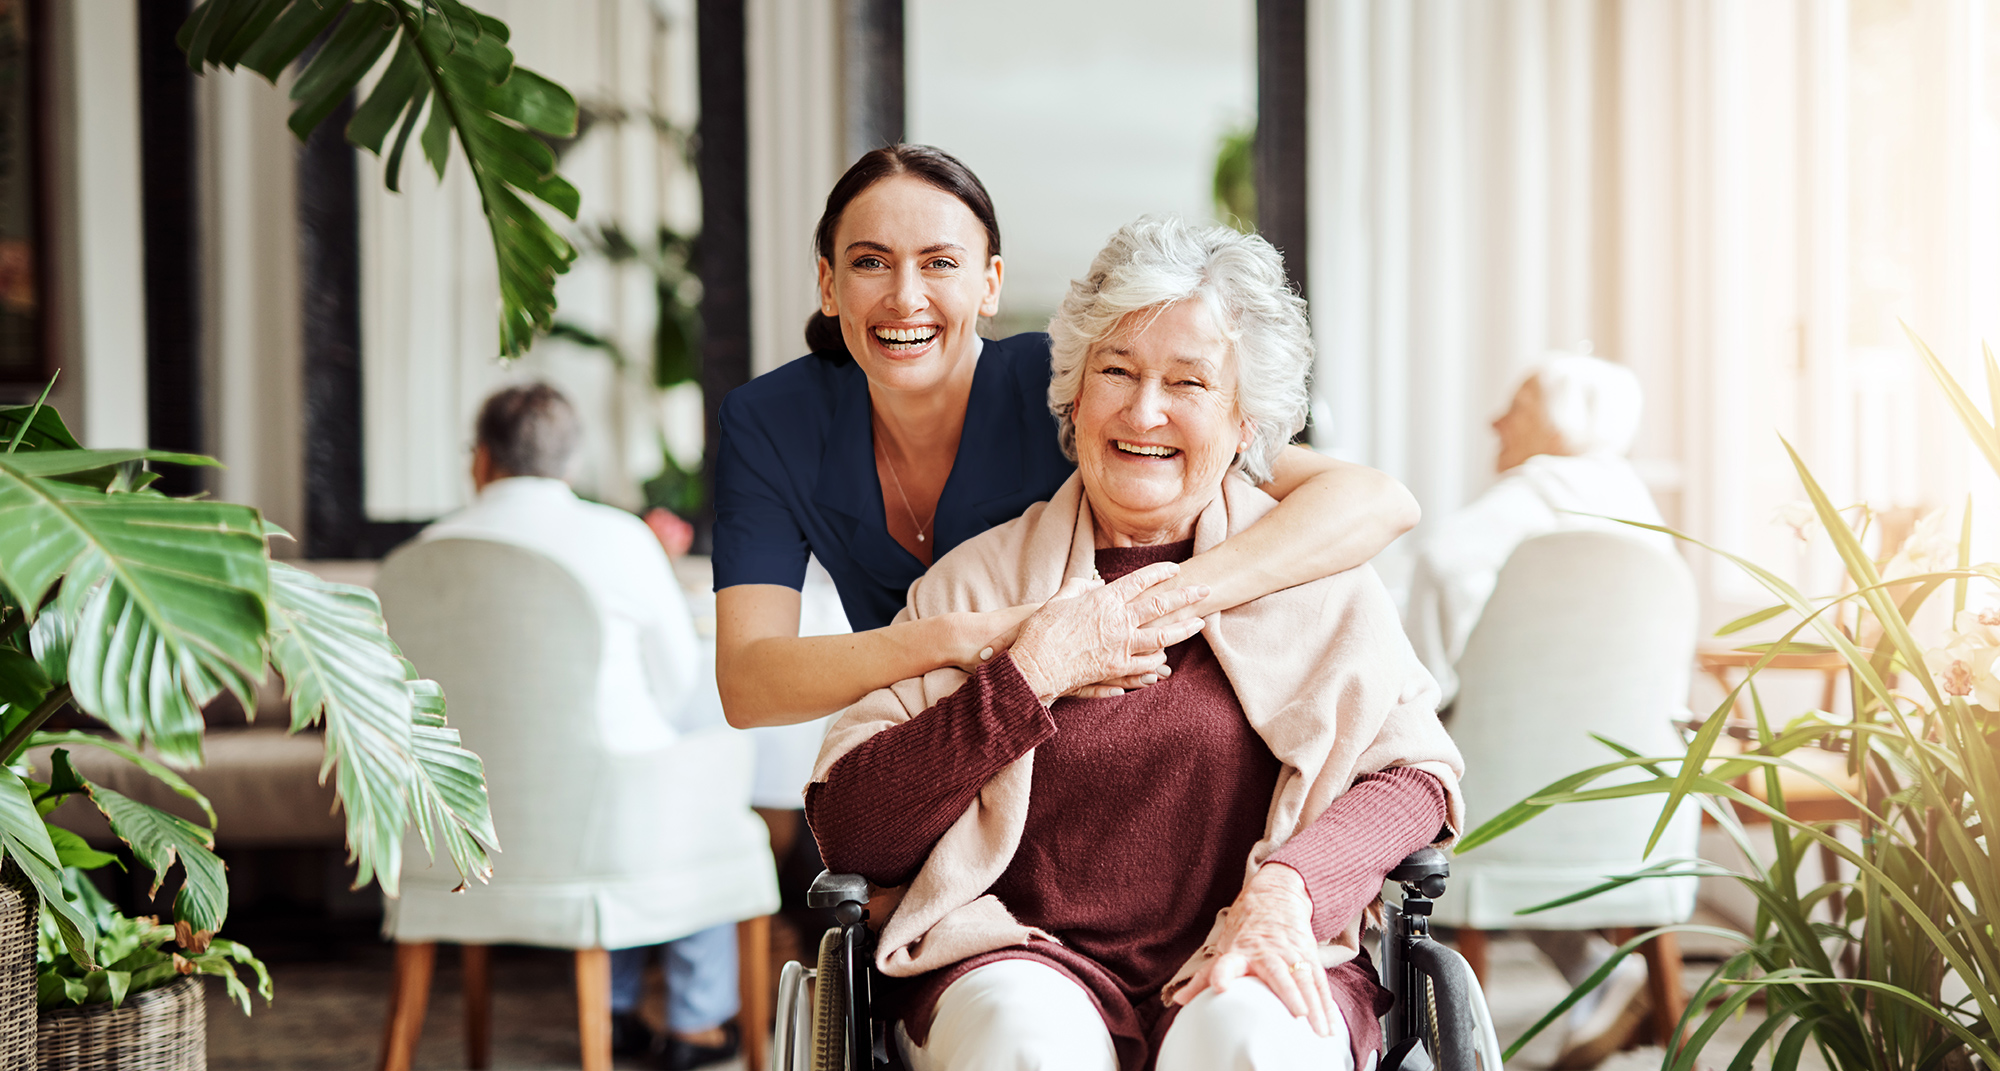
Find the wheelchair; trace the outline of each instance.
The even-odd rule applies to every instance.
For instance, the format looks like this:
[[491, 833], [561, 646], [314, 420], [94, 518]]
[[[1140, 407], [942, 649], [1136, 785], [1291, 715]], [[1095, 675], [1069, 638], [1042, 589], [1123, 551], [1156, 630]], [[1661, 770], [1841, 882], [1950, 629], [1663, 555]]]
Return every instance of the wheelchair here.
[[[1450, 865], [1444, 852], [1430, 847], [1412, 854], [1386, 876], [1402, 888], [1402, 904], [1387, 904], [1377, 966], [1383, 983], [1396, 999], [1384, 1022], [1384, 1048], [1376, 1071], [1502, 1071], [1501, 1051], [1483, 995], [1469, 966], [1458, 953], [1431, 939], [1427, 924], [1434, 900], [1444, 893]], [[809, 889], [808, 905], [833, 912], [839, 925], [822, 935], [816, 966], [787, 963], [780, 974], [769, 1071], [876, 1071], [888, 1067], [889, 1023], [872, 1017], [874, 934], [867, 924], [869, 883], [859, 875], [822, 872]]]

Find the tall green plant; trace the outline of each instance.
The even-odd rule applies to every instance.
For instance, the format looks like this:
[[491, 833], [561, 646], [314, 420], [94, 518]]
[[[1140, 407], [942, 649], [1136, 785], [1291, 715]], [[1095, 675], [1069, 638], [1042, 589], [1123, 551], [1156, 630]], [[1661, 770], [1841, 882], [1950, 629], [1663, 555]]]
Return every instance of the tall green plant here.
[[[2000, 563], [1973, 564], [1970, 502], [1952, 559], [1909, 569], [1914, 557], [1905, 553], [1890, 572], [1863, 549], [1861, 526], [1836, 507], [1795, 451], [1791, 459], [1854, 590], [1813, 599], [1768, 570], [1723, 551], [1779, 601], [1722, 628], [1724, 636], [1772, 619], [1791, 622], [1779, 642], [1749, 647], [1763, 655], [1693, 736], [1685, 755], [1643, 757], [1613, 746], [1620, 758], [1553, 783], [1472, 832], [1459, 847], [1469, 851], [1561, 804], [1645, 794], [1665, 796], [1649, 852], [1684, 799], [1695, 799], [1739, 845], [1749, 865], [1733, 871], [1699, 860], [1671, 860], [1531, 910], [1572, 902], [1629, 882], [1690, 872], [1737, 880], [1759, 903], [1750, 932], [1667, 926], [1634, 939], [1621, 954], [1654, 934], [1679, 929], [1723, 934], [1741, 944], [1696, 990], [1668, 1049], [1665, 1067], [1691, 1070], [1725, 1023], [1761, 994], [1768, 1015], [1728, 1066], [1743, 1071], [1767, 1048], [1773, 1069], [1794, 1069], [1809, 1044], [1842, 1071], [2000, 1068], [2000, 869], [1991, 835], [2000, 819], [2000, 615], [1971, 609], [2000, 582]], [[1850, 717], [1812, 710], [1774, 728], [1756, 692], [1757, 676], [1779, 653], [1836, 650], [1845, 661], [1854, 699]], [[2000, 474], [2000, 432], [1931, 351], [1912, 334], [1912, 342], [1981, 452]], [[1802, 821], [1786, 813], [1783, 771], [1816, 783], [1851, 806], [1859, 817], [1838, 821]], [[1813, 846], [1832, 852], [1856, 869], [1853, 880], [1801, 884], [1800, 861]], [[1794, 759], [1801, 747], [1844, 753], [1859, 796]], [[1950, 598], [1954, 627], [1943, 643], [1928, 648], [1918, 639], [1917, 615], [1936, 598]], [[1741, 696], [1755, 712], [1754, 736], [1742, 754], [1717, 754], [1717, 744]], [[1764, 866], [1737, 818], [1749, 811], [1772, 823], [1776, 858]], [[1610, 962], [1519, 1040], [1508, 1057], [1610, 973]], [[2000, 367], [1988, 349], [1985, 368], [1995, 417], [2000, 417]], [[1651, 778], [1612, 787], [1590, 787], [1600, 779], [1636, 768]], [[1746, 778], [1761, 779], [1763, 799], [1741, 787]]]
[[440, 180], [445, 173], [454, 134], [476, 181], [498, 260], [501, 296], [500, 339], [502, 357], [517, 357], [554, 321], [556, 276], [566, 271], [577, 253], [525, 198], [538, 199], [574, 221], [580, 206], [579, 192], [556, 172], [557, 156], [543, 137], [568, 138], [577, 133], [577, 102], [562, 86], [514, 63], [507, 25], [456, 0], [201, 0], [176, 37], [192, 69], [247, 67], [274, 82], [287, 67], [311, 50], [290, 92], [297, 104], [289, 125], [302, 140], [335, 111], [386, 54], [388, 63], [345, 127], [348, 143], [385, 157], [387, 188], [398, 189], [402, 160], [413, 137]]
[[[485, 879], [494, 838], [480, 762], [447, 726], [440, 690], [418, 676], [389, 639], [375, 597], [365, 589], [326, 582], [270, 557], [268, 541], [284, 534], [247, 507], [160, 495], [148, 464], [213, 465], [207, 458], [154, 451], [82, 449], [51, 408], [0, 408], [0, 857], [19, 868], [40, 895], [47, 921], [77, 968], [55, 982], [69, 992], [93, 992], [95, 969], [152, 971], [159, 961], [135, 945], [107, 964], [97, 946], [108, 930], [88, 901], [65, 893], [62, 870], [106, 862], [71, 833], [47, 825], [43, 817], [68, 795], [86, 796], [159, 884], [177, 863], [184, 877], [173, 901], [174, 934], [194, 969], [223, 968], [224, 960], [202, 959], [228, 915], [228, 886], [213, 848], [213, 810], [187, 783], [141, 748], [148, 746], [169, 763], [201, 761], [202, 706], [226, 690], [254, 710], [256, 685], [273, 669], [287, 682], [292, 731], [324, 726], [327, 767], [346, 817], [350, 855], [363, 883], [374, 879], [391, 895], [397, 891], [404, 831], [414, 825], [428, 850], [443, 849], [466, 880]], [[45, 781], [32, 780], [20, 767], [26, 749], [46, 745], [103, 749], [146, 770], [204, 809], [208, 824], [187, 821], [86, 781], [58, 751]], [[117, 736], [43, 730], [48, 719], [67, 704], [103, 721]], [[144, 945], [156, 934], [126, 929], [117, 932]]]

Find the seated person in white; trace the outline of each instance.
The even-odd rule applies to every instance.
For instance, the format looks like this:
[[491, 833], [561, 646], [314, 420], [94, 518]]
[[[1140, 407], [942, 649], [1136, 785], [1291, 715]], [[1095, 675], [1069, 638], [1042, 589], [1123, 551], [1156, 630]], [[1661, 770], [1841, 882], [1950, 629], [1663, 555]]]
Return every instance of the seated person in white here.
[[[1641, 478], [1624, 456], [1635, 436], [1643, 405], [1638, 378], [1623, 366], [1592, 356], [1553, 351], [1520, 385], [1508, 410], [1491, 425], [1499, 436], [1498, 481], [1477, 500], [1444, 520], [1419, 548], [1403, 625], [1418, 655], [1442, 687], [1444, 709], [1458, 694], [1457, 664], [1509, 557], [1525, 540], [1552, 532], [1580, 529], [1612, 530], [1672, 547], [1671, 538], [1604, 518], [1662, 524], [1661, 516]], [[1639, 1024], [1646, 972], [1636, 957], [1626, 959], [1608, 981], [1571, 1011], [1568, 1042], [1555, 1067], [1590, 1067]], [[1530, 930], [1527, 934], [1574, 986], [1596, 971], [1613, 948], [1595, 933]]]
[[1478, 499], [1446, 519], [1421, 543], [1405, 613], [1405, 628], [1418, 655], [1442, 688], [1441, 710], [1450, 706], [1459, 689], [1455, 666], [1494, 588], [1502, 566], [1522, 541], [1551, 532], [1580, 529], [1613, 530], [1672, 546], [1669, 537], [1602, 518], [1662, 523], [1660, 514], [1641, 478], [1624, 456], [1636, 433], [1643, 403], [1637, 377], [1624, 367], [1596, 357], [1554, 351], [1520, 385], [1508, 410], [1491, 424], [1499, 436], [1498, 481]]
[[[623, 510], [579, 499], [565, 482], [580, 442], [580, 423], [572, 403], [547, 383], [531, 383], [498, 391], [483, 403], [477, 421], [472, 477], [477, 496], [472, 504], [423, 530], [418, 539], [483, 538], [526, 548], [551, 558], [578, 579], [601, 611], [605, 650], [600, 687], [603, 739], [639, 752], [669, 744], [698, 712], [704, 666], [692, 620], [661, 543], [647, 524]], [[738, 1013], [736, 927], [725, 923], [664, 945], [668, 981], [666, 1066], [695, 1067], [734, 1055], [736, 1038], [724, 1025]], [[637, 1013], [641, 978], [650, 947], [612, 951], [614, 1050], [634, 1055], [653, 1049], [653, 1038]]]

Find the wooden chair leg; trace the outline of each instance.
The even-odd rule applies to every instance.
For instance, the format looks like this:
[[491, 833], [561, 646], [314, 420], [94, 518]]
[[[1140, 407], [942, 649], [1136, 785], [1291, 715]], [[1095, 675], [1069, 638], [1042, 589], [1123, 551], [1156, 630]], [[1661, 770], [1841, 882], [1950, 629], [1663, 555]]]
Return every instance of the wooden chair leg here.
[[1668, 1043], [1686, 1007], [1686, 997], [1682, 985], [1682, 961], [1676, 933], [1665, 933], [1643, 944], [1640, 949], [1647, 963], [1649, 988], [1653, 1007], [1653, 1041], [1663, 1046]]
[[1486, 984], [1488, 974], [1488, 934], [1482, 930], [1467, 928], [1459, 928], [1456, 932], [1457, 951], [1466, 960], [1482, 987]]
[[484, 1071], [489, 1067], [491, 994], [489, 947], [484, 945], [468, 944], [461, 946], [461, 967], [463, 979], [464, 1020], [467, 1068], [471, 1071]]
[[761, 916], [738, 923], [740, 1008], [738, 1023], [745, 1066], [750, 1071], [760, 1071], [766, 1066], [766, 1054], [771, 1034], [773, 992], [770, 975], [770, 916]]
[[611, 1071], [611, 983], [609, 954], [605, 948], [579, 949], [575, 954], [575, 968], [582, 1071]]
[[391, 999], [378, 1071], [411, 1071], [415, 1051], [422, 1029], [433, 970], [436, 946], [430, 942], [397, 942]]

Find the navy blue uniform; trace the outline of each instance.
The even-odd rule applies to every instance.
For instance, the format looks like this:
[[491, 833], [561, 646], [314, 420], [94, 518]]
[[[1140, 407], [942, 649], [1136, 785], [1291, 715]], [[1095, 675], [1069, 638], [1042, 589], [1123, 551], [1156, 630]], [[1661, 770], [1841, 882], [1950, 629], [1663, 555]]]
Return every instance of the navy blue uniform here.
[[[853, 629], [885, 627], [905, 604], [908, 587], [927, 567], [889, 535], [873, 449], [871, 410], [866, 374], [849, 356], [814, 354], [795, 360], [729, 393], [720, 412], [713, 564], [716, 590], [747, 583], [802, 587], [809, 554], [818, 558], [833, 578]], [[931, 528], [935, 557], [1052, 496], [1075, 469], [1059, 448], [1057, 422], [1046, 405], [1051, 353], [1047, 334], [1028, 333], [985, 342], [975, 372], [960, 444]]]

